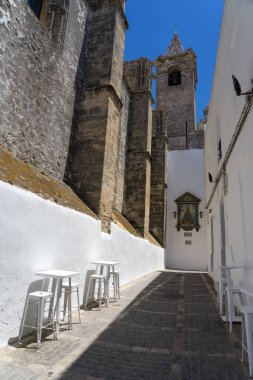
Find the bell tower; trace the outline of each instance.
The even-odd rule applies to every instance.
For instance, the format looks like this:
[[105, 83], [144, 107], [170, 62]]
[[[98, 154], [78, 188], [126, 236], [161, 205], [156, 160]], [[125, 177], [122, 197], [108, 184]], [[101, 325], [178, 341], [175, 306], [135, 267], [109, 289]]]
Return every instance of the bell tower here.
[[157, 91], [156, 95], [158, 111], [163, 111], [163, 121], [168, 137], [168, 146], [169, 150], [183, 150], [191, 147], [192, 136], [196, 130], [195, 94], [197, 80], [196, 57], [195, 53], [191, 48], [185, 51], [176, 32], [175, 33], [165, 55], [160, 57], [155, 61], [156, 71], [156, 79]]

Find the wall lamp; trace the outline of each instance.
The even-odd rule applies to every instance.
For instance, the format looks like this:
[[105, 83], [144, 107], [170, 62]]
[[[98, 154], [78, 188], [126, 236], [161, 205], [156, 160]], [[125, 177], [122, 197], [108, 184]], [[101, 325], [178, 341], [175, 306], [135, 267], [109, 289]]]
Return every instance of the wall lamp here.
[[203, 215], [203, 212], [201, 210], [199, 213], [200, 218], [202, 219]]
[[174, 218], [178, 217], [177, 216], [177, 212], [173, 212]]
[[[246, 92], [242, 93], [241, 90], [241, 86], [237, 78], [233, 75], [232, 76], [232, 77], [234, 88], [235, 91], [237, 96], [246, 95], [253, 95], [253, 89], [252, 87], [251, 91]], [[252, 84], [252, 79], [251, 82]]]

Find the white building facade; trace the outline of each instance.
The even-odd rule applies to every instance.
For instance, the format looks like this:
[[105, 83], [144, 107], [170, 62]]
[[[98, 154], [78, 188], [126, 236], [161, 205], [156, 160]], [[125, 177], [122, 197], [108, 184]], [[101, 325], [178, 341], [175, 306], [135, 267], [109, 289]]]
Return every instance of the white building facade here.
[[[168, 193], [167, 204], [167, 223], [165, 267], [172, 269], [207, 271], [206, 237], [205, 218], [205, 203], [204, 180], [204, 153], [203, 149], [188, 149], [190, 150], [172, 151], [168, 153]], [[200, 200], [199, 207], [199, 223], [200, 227], [198, 231], [195, 228], [189, 231], [182, 230], [178, 231], [176, 227], [178, 219], [178, 214], [177, 205], [175, 200], [186, 193], [189, 193], [196, 197]]]
[[[253, 11], [253, 2], [249, 0], [226, 0], [225, 4], [219, 44], [212, 92], [205, 139], [205, 179], [207, 234], [208, 268], [210, 274], [216, 281], [220, 275], [220, 271], [218, 267], [222, 264], [230, 264], [243, 261], [246, 268], [233, 270], [233, 282], [238, 287], [253, 287], [253, 235], [252, 231], [253, 221], [253, 151], [252, 147], [253, 135], [253, 100], [251, 95], [245, 95], [237, 96], [233, 84], [232, 75], [235, 75], [241, 84], [242, 92], [250, 91], [252, 87], [253, 69], [253, 47], [252, 43], [253, 27], [252, 23]], [[231, 247], [231, 252], [226, 254], [225, 247]]]

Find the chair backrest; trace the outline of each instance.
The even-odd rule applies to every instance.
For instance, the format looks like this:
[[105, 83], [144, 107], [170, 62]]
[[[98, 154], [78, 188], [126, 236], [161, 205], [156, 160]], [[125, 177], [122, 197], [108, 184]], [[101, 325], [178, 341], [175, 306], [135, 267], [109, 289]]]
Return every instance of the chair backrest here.
[[87, 270], [86, 276], [85, 279], [83, 294], [83, 304], [85, 307], [87, 302], [88, 303], [91, 298], [92, 290], [90, 287], [90, 291], [88, 295], [89, 296], [87, 296], [89, 284], [90, 278], [91, 275], [96, 274], [97, 274], [95, 270], [95, 269], [93, 270]]

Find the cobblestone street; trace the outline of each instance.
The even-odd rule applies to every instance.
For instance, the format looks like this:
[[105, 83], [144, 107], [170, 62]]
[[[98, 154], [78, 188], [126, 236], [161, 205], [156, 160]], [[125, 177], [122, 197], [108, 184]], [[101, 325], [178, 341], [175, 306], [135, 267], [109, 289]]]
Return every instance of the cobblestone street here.
[[35, 343], [27, 343], [20, 347], [13, 345], [0, 350], [0, 380], [15, 379], [74, 379], [122, 379], [215, 380], [242, 380], [246, 378], [238, 356], [239, 342], [232, 342], [216, 310], [215, 296], [209, 276], [205, 274], [163, 271], [153, 273], [123, 287], [120, 302], [110, 304], [109, 308], [103, 307], [101, 311], [82, 311], [82, 324], [74, 324], [72, 331], [66, 330], [60, 333], [58, 341], [52, 342], [50, 335], [43, 343], [39, 351]]

